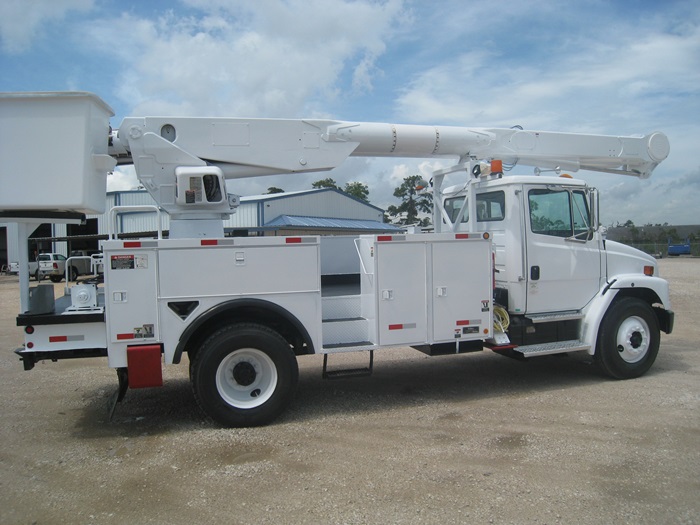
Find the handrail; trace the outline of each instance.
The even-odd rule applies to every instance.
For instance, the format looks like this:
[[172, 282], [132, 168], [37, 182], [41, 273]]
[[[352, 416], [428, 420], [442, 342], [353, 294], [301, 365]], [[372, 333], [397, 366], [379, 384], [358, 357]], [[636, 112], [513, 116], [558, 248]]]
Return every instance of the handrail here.
[[116, 220], [119, 213], [122, 212], [134, 212], [139, 213], [156, 211], [157, 223], [158, 239], [162, 239], [162, 224], [161, 209], [155, 205], [132, 205], [134, 206], [125, 205], [123, 206], [115, 206], [110, 209], [110, 218], [108, 226], [108, 235], [109, 239], [116, 239], [119, 232]]
[[[66, 259], [65, 264], [65, 278], [67, 283], [73, 279], [72, 271], [73, 265], [69, 263], [75, 260], [92, 260], [91, 256], [71, 256]], [[77, 278], [79, 275], [79, 271], [78, 273], [75, 277]], [[92, 269], [92, 261], [91, 263], [91, 271]]]
[[371, 273], [367, 271], [367, 269], [364, 263], [361, 250], [359, 244], [361, 241], [368, 242], [364, 239], [362, 239], [358, 237], [358, 238], [353, 239], [356, 248], [363, 272], [366, 275], [370, 275]]

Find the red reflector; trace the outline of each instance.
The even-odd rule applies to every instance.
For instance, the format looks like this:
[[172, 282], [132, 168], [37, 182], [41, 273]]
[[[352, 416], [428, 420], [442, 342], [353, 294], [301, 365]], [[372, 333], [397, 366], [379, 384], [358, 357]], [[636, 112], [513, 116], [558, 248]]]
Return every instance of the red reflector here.
[[403, 324], [390, 324], [388, 327], [389, 330], [398, 330], [403, 329]]
[[123, 247], [126, 248], [140, 248], [141, 246], [141, 242], [139, 241], [126, 241], [123, 243]]
[[467, 239], [469, 238], [469, 234], [463, 233], [459, 234], [456, 234], [455, 237], [457, 239]]
[[203, 246], [213, 246], [218, 245], [218, 240], [214, 239], [203, 239], [200, 241], [200, 245]]
[[134, 334], [132, 333], [122, 333], [116, 335], [117, 340], [121, 340], [134, 339]]
[[50, 336], [49, 338], [49, 342], [52, 343], [66, 342], [68, 341], [68, 337], [66, 336]]
[[381, 235], [377, 237], [377, 241], [382, 242], [388, 241], [392, 241], [392, 236], [388, 235]]
[[302, 238], [298, 237], [287, 237], [286, 239], [286, 243], [290, 244], [294, 243], [294, 244], [303, 242], [302, 241]]
[[25, 329], [25, 333], [30, 335], [34, 333], [34, 331], [35, 331], [33, 326], [26, 326]]
[[470, 324], [470, 321], [468, 320], [458, 320], [456, 323], [457, 326], [465, 326]]
[[134, 388], [138, 388], [162, 386], [161, 346], [157, 345], [146, 345], [142, 346], [127, 346], [127, 362], [129, 387]]

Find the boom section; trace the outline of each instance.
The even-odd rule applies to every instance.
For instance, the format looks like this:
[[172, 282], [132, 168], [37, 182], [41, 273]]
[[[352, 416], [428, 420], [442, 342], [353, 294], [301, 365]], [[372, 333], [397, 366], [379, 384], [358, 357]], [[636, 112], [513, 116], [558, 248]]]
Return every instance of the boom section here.
[[239, 178], [278, 174], [323, 171], [337, 167], [350, 156], [435, 158], [448, 157], [483, 159], [499, 158], [505, 163], [574, 171], [582, 169], [623, 174], [646, 178], [669, 153], [668, 138], [662, 133], [656, 132], [643, 136], [617, 136], [492, 128], [479, 128], [336, 121], [332, 120], [158, 117], [125, 118], [112, 140], [111, 153], [122, 163], [134, 162], [139, 172], [139, 157], [152, 159], [165, 158], [170, 150], [179, 150], [183, 163], [189, 155], [193, 165], [198, 162], [218, 166], [226, 178]]

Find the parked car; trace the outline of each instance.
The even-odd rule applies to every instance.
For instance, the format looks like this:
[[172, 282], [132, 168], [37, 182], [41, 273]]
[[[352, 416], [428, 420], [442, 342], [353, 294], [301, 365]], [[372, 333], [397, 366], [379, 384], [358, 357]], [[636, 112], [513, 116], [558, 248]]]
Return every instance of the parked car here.
[[[75, 280], [80, 276], [93, 273], [92, 266], [95, 259], [95, 253], [77, 250], [72, 252], [70, 258], [58, 253], [42, 253], [37, 256], [37, 261], [29, 261], [29, 275], [39, 281], [48, 276], [52, 282], [59, 282], [66, 277], [66, 267], [67, 261], [70, 265], [70, 270], [69, 275], [70, 279]], [[19, 262], [12, 262], [9, 265], [9, 273], [19, 273]]]
[[[64, 255], [56, 253], [42, 253], [37, 256], [38, 268], [35, 275], [37, 280], [41, 280], [44, 276], [48, 276], [52, 282], [56, 283], [61, 281], [65, 277], [66, 259], [67, 259]], [[30, 264], [30, 274], [31, 272], [31, 262]]]
[[[38, 281], [42, 279], [44, 276], [39, 270], [39, 263], [36, 261], [29, 261], [28, 268], [29, 276], [34, 278]], [[18, 274], [20, 267], [19, 262], [9, 262], [8, 273], [13, 274]]]

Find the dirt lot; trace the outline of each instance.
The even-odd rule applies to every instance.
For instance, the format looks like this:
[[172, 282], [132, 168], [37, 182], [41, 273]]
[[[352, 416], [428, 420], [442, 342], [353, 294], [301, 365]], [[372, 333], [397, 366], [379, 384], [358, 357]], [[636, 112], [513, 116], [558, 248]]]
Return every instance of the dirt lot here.
[[[276, 424], [264, 428], [233, 430], [218, 429], [202, 417], [191, 394], [186, 365], [167, 367], [165, 387], [129, 391], [110, 423], [107, 402], [116, 388], [116, 373], [101, 359], [41, 364], [26, 373], [12, 351], [21, 344], [21, 333], [13, 322], [19, 306], [17, 277], [0, 278], [0, 524], [346, 523], [631, 523], [700, 523], [700, 321], [700, 259], [660, 260], [662, 274], [671, 280], [677, 327], [671, 336], [663, 336], [660, 356], [648, 375], [632, 381], [611, 381], [600, 376], [585, 356], [544, 358], [523, 363], [489, 353], [429, 358], [409, 348], [377, 354], [372, 378], [322, 381], [320, 356], [301, 358], [300, 386], [291, 408]], [[364, 354], [332, 359], [331, 365], [347, 359], [361, 364]]]

